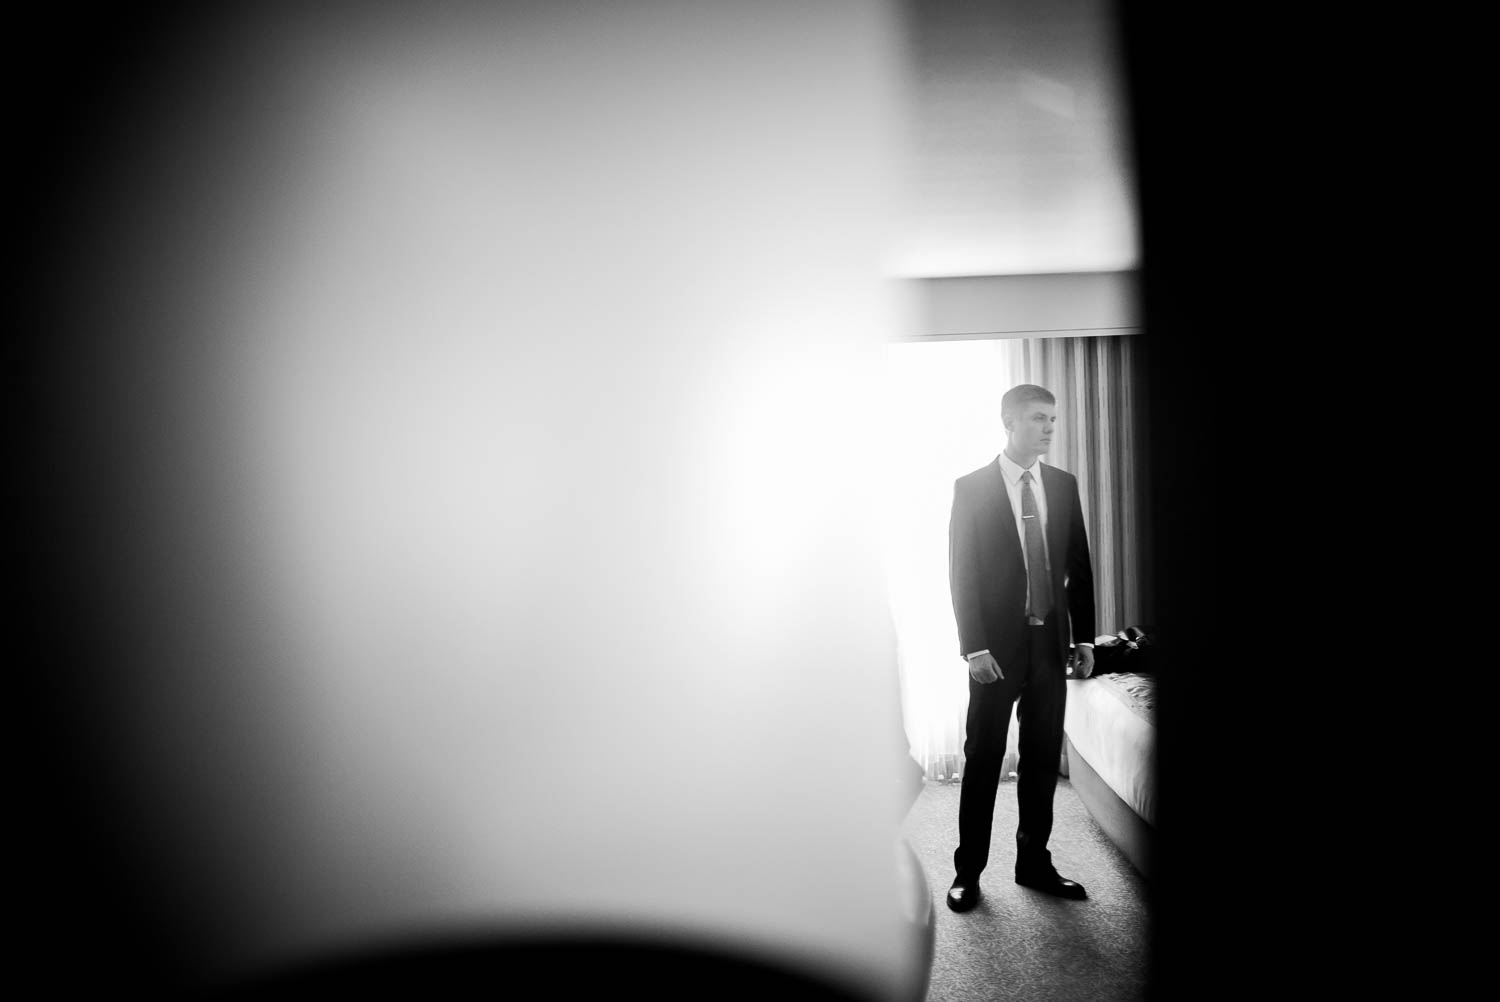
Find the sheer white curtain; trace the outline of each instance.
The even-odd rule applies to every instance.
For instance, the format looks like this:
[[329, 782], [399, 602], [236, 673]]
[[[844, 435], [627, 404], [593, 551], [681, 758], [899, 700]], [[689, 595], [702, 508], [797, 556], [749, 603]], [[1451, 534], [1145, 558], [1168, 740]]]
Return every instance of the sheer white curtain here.
[[[960, 655], [948, 583], [948, 523], [955, 479], [991, 461], [1005, 446], [1005, 434], [1000, 415], [1000, 397], [1024, 372], [1021, 340], [954, 340], [894, 343], [888, 346], [886, 455], [882, 483], [886, 570], [897, 637], [905, 727], [912, 753], [930, 780], [950, 781], [961, 776], [968, 673]], [[1018, 728], [1011, 725], [1005, 777], [1013, 770]]]

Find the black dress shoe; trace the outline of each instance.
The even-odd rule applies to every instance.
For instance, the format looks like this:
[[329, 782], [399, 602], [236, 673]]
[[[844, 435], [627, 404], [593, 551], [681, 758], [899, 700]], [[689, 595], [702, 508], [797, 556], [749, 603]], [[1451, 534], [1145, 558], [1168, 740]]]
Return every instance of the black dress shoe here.
[[1017, 884], [1061, 897], [1078, 900], [1086, 899], [1086, 892], [1082, 885], [1074, 881], [1061, 877], [1054, 869], [1049, 868], [1045, 870], [1029, 871], [1017, 871], [1015, 878]]
[[980, 897], [980, 887], [977, 880], [970, 880], [963, 878], [956, 878], [946, 897], [948, 907], [955, 912], [964, 912], [970, 910], [977, 904]]

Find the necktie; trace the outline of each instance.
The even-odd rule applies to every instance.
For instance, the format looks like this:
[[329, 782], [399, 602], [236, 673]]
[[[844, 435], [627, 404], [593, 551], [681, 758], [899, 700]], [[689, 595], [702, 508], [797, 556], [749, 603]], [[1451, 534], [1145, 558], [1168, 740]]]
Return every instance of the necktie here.
[[1031, 484], [1032, 476], [1031, 471], [1024, 471], [1021, 478], [1022, 492], [1022, 513], [1025, 530], [1025, 543], [1030, 597], [1028, 615], [1040, 620], [1045, 618], [1052, 608], [1050, 576], [1047, 569], [1043, 530]]

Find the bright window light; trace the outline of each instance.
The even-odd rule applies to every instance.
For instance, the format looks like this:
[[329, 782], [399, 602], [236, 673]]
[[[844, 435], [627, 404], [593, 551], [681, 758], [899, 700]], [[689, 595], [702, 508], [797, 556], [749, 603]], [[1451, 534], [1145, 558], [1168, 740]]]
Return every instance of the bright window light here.
[[[1006, 442], [999, 409], [1002, 393], [1021, 378], [1020, 340], [955, 340], [894, 343], [887, 347], [885, 437], [888, 449], [881, 492], [886, 570], [898, 645], [904, 719], [912, 753], [930, 777], [949, 778], [962, 749], [968, 692], [966, 671], [960, 655], [948, 581], [948, 525], [955, 480], [994, 459]], [[1007, 737], [1010, 751], [1015, 752], [1017, 728], [1012, 726]]]

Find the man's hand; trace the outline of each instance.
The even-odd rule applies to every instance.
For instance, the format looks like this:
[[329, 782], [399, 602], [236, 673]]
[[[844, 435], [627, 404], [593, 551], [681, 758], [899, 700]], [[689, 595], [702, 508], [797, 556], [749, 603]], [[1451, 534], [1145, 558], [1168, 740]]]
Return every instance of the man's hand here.
[[1075, 647], [1075, 661], [1072, 672], [1072, 676], [1077, 679], [1086, 679], [1090, 677], [1094, 668], [1094, 649], [1090, 647]]
[[969, 673], [972, 679], [981, 684], [989, 684], [1004, 676], [993, 656], [989, 653], [983, 653], [968, 660]]

